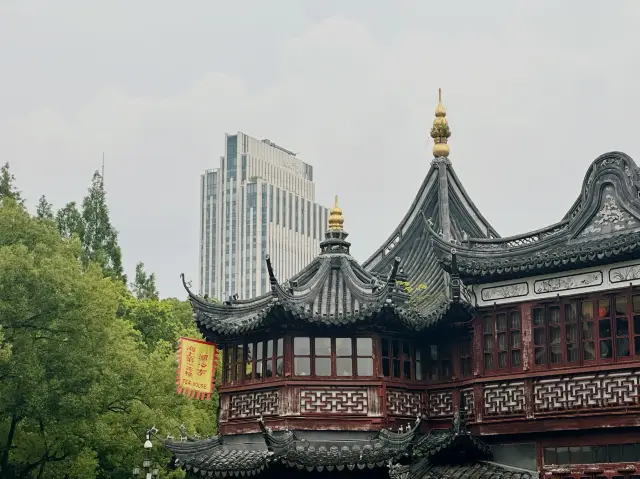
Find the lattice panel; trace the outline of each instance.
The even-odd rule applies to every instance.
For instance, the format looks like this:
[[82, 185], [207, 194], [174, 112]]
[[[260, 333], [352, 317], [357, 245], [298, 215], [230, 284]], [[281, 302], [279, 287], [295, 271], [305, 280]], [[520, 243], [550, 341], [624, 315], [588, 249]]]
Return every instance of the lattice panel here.
[[231, 396], [228, 419], [252, 418], [262, 416], [279, 415], [279, 393], [276, 389], [269, 391], [260, 391], [235, 394]]
[[437, 391], [429, 394], [428, 409], [428, 413], [429, 417], [441, 417], [450, 416], [453, 414], [452, 391]]
[[463, 389], [462, 394], [465, 400], [465, 408], [468, 418], [471, 419], [475, 418], [475, 397], [473, 389], [469, 388], [470, 389]]
[[640, 404], [640, 369], [618, 372], [608, 372], [592, 375], [571, 376], [539, 380], [534, 383], [534, 411], [539, 412], [546, 412], [562, 410], [574, 410], [594, 408], [628, 407]]
[[422, 406], [421, 395], [420, 393], [396, 390], [387, 390], [387, 413], [391, 415], [406, 416], [416, 417], [422, 413]]
[[484, 386], [484, 414], [487, 416], [492, 416], [510, 414], [524, 414], [525, 410], [525, 391], [523, 382], [492, 384]]
[[326, 389], [304, 390], [300, 390], [300, 410], [301, 414], [351, 414], [366, 415], [368, 412], [368, 393], [366, 389], [344, 389]]

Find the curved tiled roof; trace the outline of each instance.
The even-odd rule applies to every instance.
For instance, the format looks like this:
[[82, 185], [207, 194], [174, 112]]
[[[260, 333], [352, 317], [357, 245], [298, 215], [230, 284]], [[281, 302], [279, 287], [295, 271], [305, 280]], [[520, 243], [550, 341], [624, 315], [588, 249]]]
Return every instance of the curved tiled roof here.
[[[324, 241], [320, 245], [322, 253], [301, 271], [283, 284], [278, 284], [268, 255], [266, 259], [272, 291], [259, 297], [244, 301], [231, 299], [222, 304], [213, 303], [192, 294], [182, 276], [183, 283], [189, 294], [196, 323], [204, 336], [211, 339], [236, 337], [281, 323], [342, 327], [364, 322], [377, 322], [396, 323], [399, 327], [411, 330], [422, 330], [435, 324], [446, 314], [453, 310], [467, 312], [466, 305], [459, 306], [444, 290], [443, 273], [434, 256], [429, 273], [441, 287], [429, 301], [429, 308], [417, 309], [412, 306], [406, 288], [398, 281], [404, 278], [404, 273], [399, 269], [401, 258], [394, 257], [384, 274], [373, 274], [359, 265], [349, 253], [350, 243], [346, 242], [347, 233], [342, 230], [328, 230]], [[410, 262], [418, 259], [409, 254], [407, 264], [410, 269]], [[422, 244], [429, 244], [425, 237], [420, 240]]]
[[580, 195], [562, 221], [546, 228], [522, 235], [497, 239], [475, 238], [458, 241], [435, 235], [432, 239], [434, 249], [447, 270], [450, 263], [450, 249], [456, 248], [458, 269], [461, 277], [487, 281], [585, 267], [614, 259], [622, 261], [640, 256], [640, 172], [634, 161], [624, 153], [612, 152], [598, 157], [592, 164], [586, 174]]
[[[218, 436], [209, 439], [195, 441], [184, 436], [182, 442], [165, 441], [165, 446], [174, 454], [174, 466], [181, 467], [193, 474], [211, 477], [247, 475], [253, 475], [276, 463], [301, 470], [318, 471], [328, 470], [359, 469], [385, 466], [389, 460], [400, 458], [406, 454], [420, 427], [420, 419], [405, 432], [394, 432], [382, 429], [369, 439], [350, 439], [340, 431], [334, 440], [312, 441], [301, 439], [292, 431], [274, 433], [259, 420], [264, 443], [258, 443], [238, 445], [225, 445], [223, 438]], [[340, 436], [345, 436], [341, 441]]]

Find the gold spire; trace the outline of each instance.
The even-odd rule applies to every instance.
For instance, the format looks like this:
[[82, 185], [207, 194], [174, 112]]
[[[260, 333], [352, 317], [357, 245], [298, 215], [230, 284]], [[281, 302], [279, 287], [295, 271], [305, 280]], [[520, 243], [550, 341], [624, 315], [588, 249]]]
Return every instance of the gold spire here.
[[433, 126], [429, 135], [434, 139], [433, 153], [435, 157], [448, 157], [450, 149], [447, 143], [451, 133], [446, 116], [446, 111], [442, 104], [442, 95], [440, 87], [439, 90], [439, 100], [438, 105], [435, 111], [435, 115], [436, 117], [433, 122]]
[[330, 211], [328, 222], [329, 223], [328, 230], [343, 230], [344, 219], [342, 215], [342, 211], [338, 204], [338, 197], [336, 194], [335, 199], [334, 207]]

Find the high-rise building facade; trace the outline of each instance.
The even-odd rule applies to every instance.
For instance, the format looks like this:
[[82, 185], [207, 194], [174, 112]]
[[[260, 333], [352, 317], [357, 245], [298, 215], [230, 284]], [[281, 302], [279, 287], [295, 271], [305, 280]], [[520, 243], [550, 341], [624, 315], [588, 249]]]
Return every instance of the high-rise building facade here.
[[315, 185], [313, 181], [313, 167], [297, 158], [295, 154], [267, 140], [259, 140], [239, 132], [233, 135], [226, 134], [225, 154], [221, 159], [219, 168], [205, 171], [201, 178], [201, 193], [199, 287], [201, 293], [217, 299], [224, 299], [237, 294], [238, 299], [246, 299], [266, 293], [270, 286], [264, 257], [268, 253], [279, 278], [289, 278], [318, 255], [318, 241], [325, 234], [328, 210], [315, 202]]

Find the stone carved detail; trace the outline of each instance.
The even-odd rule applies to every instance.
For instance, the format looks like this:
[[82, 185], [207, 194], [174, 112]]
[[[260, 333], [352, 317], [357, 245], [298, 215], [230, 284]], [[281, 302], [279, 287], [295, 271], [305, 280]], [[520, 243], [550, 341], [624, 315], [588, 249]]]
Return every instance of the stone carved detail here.
[[437, 391], [429, 394], [428, 407], [428, 417], [444, 417], [453, 415], [452, 391]]
[[484, 415], [490, 416], [520, 414], [524, 414], [525, 408], [525, 397], [524, 382], [514, 382], [510, 383], [489, 384], [484, 387]]
[[605, 234], [613, 233], [638, 226], [638, 222], [626, 211], [619, 207], [613, 195], [613, 189], [609, 186], [605, 191], [603, 204], [598, 212], [590, 223], [579, 235], [582, 236]]
[[613, 371], [597, 374], [561, 377], [539, 380], [534, 385], [534, 412], [545, 412], [612, 407], [626, 407], [640, 404], [640, 369], [618, 372]]
[[482, 300], [487, 301], [497, 300], [516, 297], [526, 296], [529, 293], [528, 284], [525, 282], [506, 285], [486, 288], [481, 289], [481, 296]]
[[640, 279], [640, 264], [639, 264], [616, 268], [611, 268], [609, 272], [609, 279], [611, 283], [616, 283], [633, 280]]
[[366, 415], [368, 412], [368, 393], [366, 389], [344, 389], [309, 389], [300, 391], [300, 414], [351, 414]]
[[595, 272], [565, 276], [535, 281], [534, 286], [534, 293], [539, 294], [563, 291], [601, 285], [603, 281], [603, 275], [601, 271], [597, 271]]
[[422, 407], [421, 394], [416, 392], [403, 391], [397, 390], [387, 390], [387, 413], [392, 415], [416, 417], [422, 413]]
[[240, 393], [231, 395], [229, 411], [229, 419], [251, 418], [263, 416], [279, 415], [279, 392], [276, 390], [263, 391]]
[[475, 418], [475, 397], [474, 392], [472, 388], [470, 388], [461, 390], [463, 396], [465, 400], [465, 409], [467, 416], [467, 418], [471, 420], [471, 419]]

